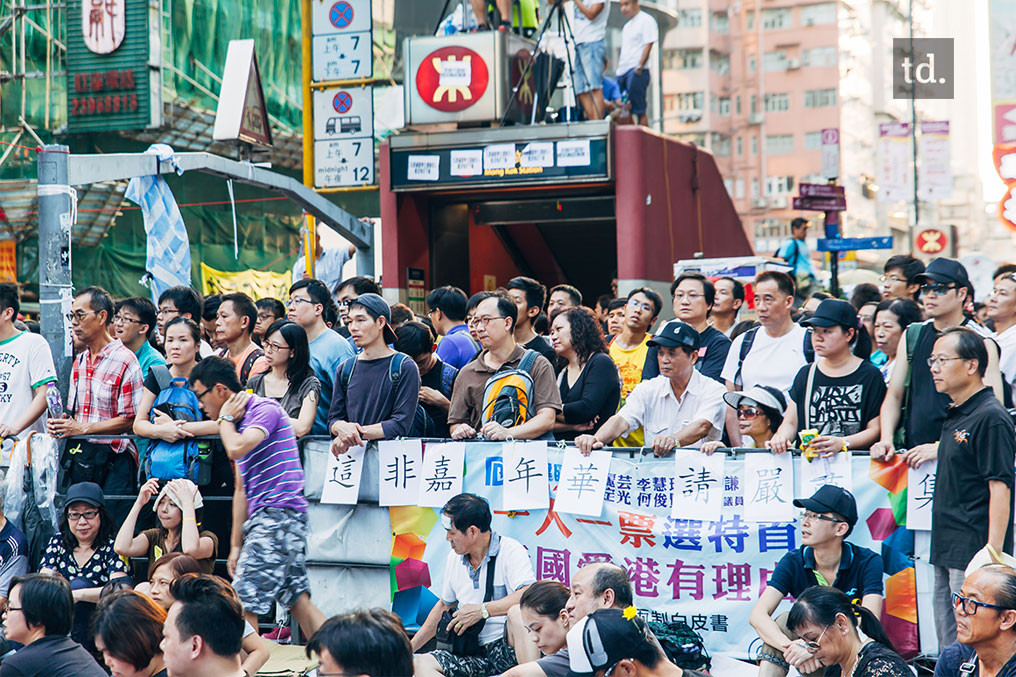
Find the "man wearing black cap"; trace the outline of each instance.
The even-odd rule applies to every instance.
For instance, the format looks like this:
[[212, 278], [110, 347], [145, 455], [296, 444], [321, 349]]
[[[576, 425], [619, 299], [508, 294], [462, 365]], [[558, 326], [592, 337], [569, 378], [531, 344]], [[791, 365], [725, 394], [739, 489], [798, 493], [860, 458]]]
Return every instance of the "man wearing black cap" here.
[[853, 496], [841, 487], [826, 484], [807, 499], [794, 499], [794, 505], [804, 510], [801, 519], [801, 547], [784, 555], [768, 580], [767, 586], [753, 608], [749, 621], [766, 645], [760, 650], [760, 677], [784, 677], [792, 664], [802, 675], [816, 672], [822, 667], [803, 641], [786, 628], [786, 613], [774, 620], [772, 615], [785, 595], [798, 597], [806, 588], [817, 585], [832, 585], [846, 594], [850, 599], [877, 614], [881, 614], [883, 590], [881, 557], [872, 551], [845, 541], [858, 519], [856, 504]]
[[911, 324], [899, 341], [898, 367], [894, 368], [881, 410], [881, 439], [871, 447], [872, 458], [879, 460], [891, 457], [897, 451], [893, 436], [901, 423], [904, 433], [905, 460], [913, 467], [936, 458], [937, 446], [950, 401], [948, 396], [937, 391], [927, 362], [937, 337], [949, 328], [965, 326], [984, 336], [988, 362], [984, 379], [999, 400], [1003, 399], [1002, 379], [999, 369], [999, 351], [994, 341], [988, 338], [987, 331], [964, 315], [964, 307], [971, 296], [973, 288], [963, 264], [943, 257], [930, 262], [924, 273], [915, 278], [921, 283], [921, 298], [928, 321], [922, 324]]
[[618, 677], [707, 677], [707, 673], [679, 667], [666, 658], [656, 642], [652, 641], [645, 621], [637, 615], [634, 606], [626, 609], [601, 609], [593, 612], [577, 623], [568, 633], [567, 638], [570, 666], [573, 675], [579, 676], [602, 677], [608, 675]]
[[343, 362], [336, 375], [328, 418], [328, 429], [334, 437], [331, 450], [338, 455], [369, 440], [390, 439], [410, 435], [418, 402], [421, 381], [417, 365], [411, 358], [388, 347], [398, 340], [390, 324], [391, 316], [387, 302], [377, 294], [368, 293], [360, 295], [349, 304], [347, 325], [353, 342], [361, 351], [359, 355]]
[[593, 435], [581, 435], [574, 441], [583, 453], [588, 453], [640, 428], [644, 429], [646, 445], [652, 447], [656, 456], [664, 456], [677, 447], [699, 446], [704, 441], [719, 439], [725, 418], [724, 394], [727, 390], [717, 382], [697, 372], [694, 367], [699, 355], [700, 336], [689, 324], [672, 319], [649, 341], [649, 345], [658, 347], [660, 376], [638, 384], [628, 396], [623, 407]]

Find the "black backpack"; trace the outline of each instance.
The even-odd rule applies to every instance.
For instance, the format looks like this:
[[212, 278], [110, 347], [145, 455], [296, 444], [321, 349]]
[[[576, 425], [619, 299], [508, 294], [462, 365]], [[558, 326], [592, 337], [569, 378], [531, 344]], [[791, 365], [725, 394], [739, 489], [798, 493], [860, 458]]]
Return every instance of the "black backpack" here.
[[[414, 418], [409, 437], [416, 437], [423, 438], [434, 437], [436, 433], [436, 426], [431, 416], [427, 413], [422, 404], [418, 402], [414, 414]], [[339, 367], [339, 383], [345, 396], [348, 392], [348, 388], [358, 357], [354, 356], [345, 360]], [[389, 364], [388, 377], [394, 389], [401, 378], [401, 369], [404, 362], [409, 357], [405, 354], [397, 351]]]
[[668, 622], [659, 622], [653, 621], [647, 623], [648, 628], [656, 637], [669, 660], [683, 669], [702, 671], [708, 671], [711, 665], [711, 658], [705, 647], [702, 637], [685, 622], [677, 620], [672, 620]]
[[[750, 352], [752, 346], [756, 336], [761, 327], [753, 327], [744, 333], [744, 337], [739, 352], [739, 359], [736, 373], [733, 381], [736, 389], [743, 389], [742, 366], [744, 361]], [[810, 328], [806, 330], [803, 345], [803, 350], [806, 363], [813, 363], [815, 360], [815, 353], [811, 338], [813, 333]]]

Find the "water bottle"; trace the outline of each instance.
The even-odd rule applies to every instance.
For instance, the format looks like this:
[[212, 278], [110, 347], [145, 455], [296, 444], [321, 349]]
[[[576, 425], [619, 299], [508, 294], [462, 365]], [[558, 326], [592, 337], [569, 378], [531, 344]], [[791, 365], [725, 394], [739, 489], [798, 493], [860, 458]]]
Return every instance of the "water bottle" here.
[[55, 382], [48, 383], [46, 396], [47, 402], [48, 417], [56, 419], [61, 418], [65, 415], [61, 394]]

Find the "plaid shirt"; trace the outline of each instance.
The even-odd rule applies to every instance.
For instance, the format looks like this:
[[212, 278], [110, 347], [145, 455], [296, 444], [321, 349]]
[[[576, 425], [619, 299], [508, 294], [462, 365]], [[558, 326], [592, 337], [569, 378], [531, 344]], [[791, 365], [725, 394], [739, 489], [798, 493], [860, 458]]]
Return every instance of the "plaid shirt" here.
[[[140, 403], [143, 387], [142, 371], [135, 354], [118, 339], [106, 345], [100, 352], [94, 364], [87, 348], [75, 358], [72, 369], [69, 397], [69, 407], [79, 422], [88, 423], [110, 420], [117, 417], [134, 418]], [[114, 453], [129, 452], [137, 463], [137, 450], [130, 440], [119, 439], [109, 442]]]

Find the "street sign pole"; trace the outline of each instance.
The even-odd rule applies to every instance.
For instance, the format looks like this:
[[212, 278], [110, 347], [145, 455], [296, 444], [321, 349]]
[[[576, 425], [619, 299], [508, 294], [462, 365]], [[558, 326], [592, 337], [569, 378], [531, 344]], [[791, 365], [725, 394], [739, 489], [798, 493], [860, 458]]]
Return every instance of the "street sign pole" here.
[[[830, 293], [834, 298], [838, 298], [840, 294], [838, 275], [839, 259], [839, 252], [830, 252]], [[839, 235], [839, 227], [838, 212], [834, 211], [828, 211], [824, 213], [824, 224], [827, 238], [833, 237], [838, 239]], [[830, 180], [833, 185], [836, 180]]]

